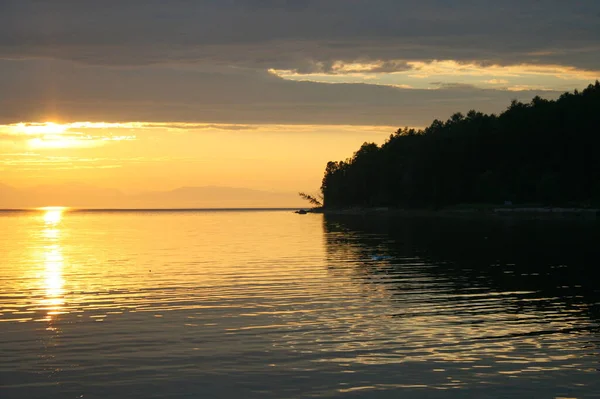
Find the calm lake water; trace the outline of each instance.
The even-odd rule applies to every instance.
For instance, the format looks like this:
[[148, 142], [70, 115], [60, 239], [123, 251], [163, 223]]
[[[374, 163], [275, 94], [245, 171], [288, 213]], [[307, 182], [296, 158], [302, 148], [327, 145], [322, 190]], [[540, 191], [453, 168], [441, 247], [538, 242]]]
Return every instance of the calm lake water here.
[[499, 220], [405, 219], [296, 215], [289, 211], [69, 212], [52, 211], [0, 212], [0, 398], [295, 398], [318, 397], [353, 398], [465, 398], [585, 398], [600, 397], [600, 281], [594, 272], [599, 264], [599, 228], [596, 224]]

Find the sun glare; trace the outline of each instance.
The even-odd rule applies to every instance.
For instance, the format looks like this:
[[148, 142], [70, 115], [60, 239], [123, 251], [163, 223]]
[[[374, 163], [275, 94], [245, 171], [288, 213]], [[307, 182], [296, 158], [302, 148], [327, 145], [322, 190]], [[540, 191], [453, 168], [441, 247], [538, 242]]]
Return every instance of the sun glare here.
[[43, 123], [20, 123], [15, 126], [17, 131], [25, 134], [32, 135], [46, 134], [51, 135], [56, 135], [61, 134], [68, 130], [69, 126], [68, 125], [53, 123], [55, 122], [45, 122]]
[[37, 150], [46, 149], [87, 148], [96, 147], [105, 145], [109, 142], [128, 141], [135, 140], [137, 137], [130, 135], [115, 135], [109, 130], [118, 129], [131, 129], [144, 125], [138, 122], [125, 123], [87, 122], [76, 122], [60, 124], [53, 122], [23, 122], [9, 125], [0, 125], [0, 133], [6, 129], [7, 133], [11, 135], [20, 136], [24, 138], [29, 148]]
[[29, 147], [33, 149], [60, 148], [83, 147], [86, 141], [71, 137], [63, 137], [59, 135], [48, 135], [41, 138], [35, 138], [28, 141]]

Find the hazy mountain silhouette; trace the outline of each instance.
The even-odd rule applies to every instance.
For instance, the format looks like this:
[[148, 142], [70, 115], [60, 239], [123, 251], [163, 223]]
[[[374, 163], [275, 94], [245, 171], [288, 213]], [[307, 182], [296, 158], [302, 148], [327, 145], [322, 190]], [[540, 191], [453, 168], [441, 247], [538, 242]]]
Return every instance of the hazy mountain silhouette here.
[[205, 186], [201, 187], [183, 187], [169, 191], [158, 191], [145, 193], [132, 197], [138, 206], [151, 207], [218, 208], [259, 207], [291, 207], [304, 205], [303, 201], [299, 199], [296, 193], [283, 193], [264, 191], [245, 188], [240, 188], [213, 186]]
[[42, 185], [25, 188], [17, 188], [4, 184], [0, 184], [0, 208], [6, 209], [27, 208], [50, 206], [62, 206], [86, 208], [211, 208], [296, 207], [304, 205], [303, 201], [294, 193], [287, 193], [273, 192], [242, 188], [210, 186], [196, 187], [183, 187], [167, 191], [152, 191], [134, 195], [128, 195], [116, 189], [101, 188], [82, 183], [66, 183], [53, 185]]

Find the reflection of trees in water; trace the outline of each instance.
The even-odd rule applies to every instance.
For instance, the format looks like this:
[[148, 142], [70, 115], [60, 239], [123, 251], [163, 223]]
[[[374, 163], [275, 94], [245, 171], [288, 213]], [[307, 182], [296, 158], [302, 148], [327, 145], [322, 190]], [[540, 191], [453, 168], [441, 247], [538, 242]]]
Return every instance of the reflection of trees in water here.
[[[330, 260], [344, 258], [358, 262], [362, 273], [377, 274], [403, 273], [403, 262], [417, 258], [427, 266], [418, 270], [434, 277], [449, 279], [456, 293], [465, 293], [476, 288], [500, 292], [535, 292], [519, 306], [534, 306], [541, 310], [546, 307], [565, 307], [565, 310], [587, 308], [586, 312], [595, 320], [600, 320], [600, 288], [594, 275], [600, 260], [599, 242], [600, 228], [596, 223], [502, 219], [423, 218], [397, 218], [385, 216], [369, 216], [327, 215], [324, 219], [327, 250]], [[386, 287], [393, 291], [407, 288], [389, 282]], [[381, 256], [382, 262], [373, 261], [373, 256]], [[522, 310], [516, 307], [515, 312]]]

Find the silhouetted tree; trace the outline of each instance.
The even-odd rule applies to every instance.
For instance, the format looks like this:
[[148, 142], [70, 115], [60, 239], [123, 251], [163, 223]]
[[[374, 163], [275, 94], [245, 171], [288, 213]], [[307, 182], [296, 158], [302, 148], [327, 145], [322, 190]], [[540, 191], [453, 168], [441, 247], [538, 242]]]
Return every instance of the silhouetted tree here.
[[313, 205], [314, 205], [319, 207], [323, 205], [321, 200], [314, 196], [301, 192], [300, 191], [299, 196], [302, 198], [306, 200]]
[[581, 205], [600, 204], [600, 158], [597, 153], [600, 146], [600, 83], [596, 81], [581, 92], [565, 93], [556, 100], [547, 100], [536, 96], [528, 104], [513, 100], [504, 112], [497, 116], [471, 110], [465, 115], [456, 112], [446, 122], [435, 120], [424, 130], [399, 129], [381, 146], [371, 143], [364, 143], [351, 159], [327, 164], [321, 188], [324, 207], [390, 206], [436, 207], [462, 203], [484, 202], [499, 203], [509, 200], [519, 203], [558, 205], [570, 204]]

